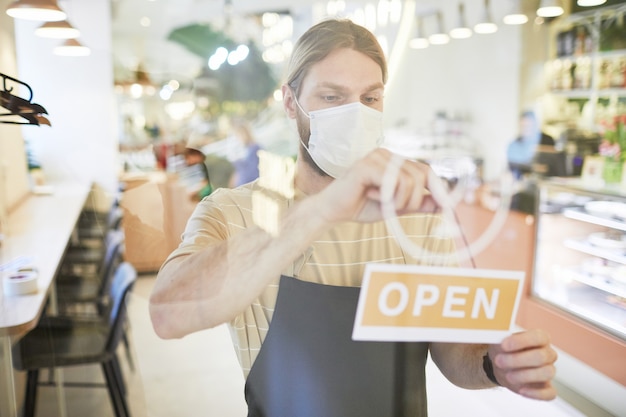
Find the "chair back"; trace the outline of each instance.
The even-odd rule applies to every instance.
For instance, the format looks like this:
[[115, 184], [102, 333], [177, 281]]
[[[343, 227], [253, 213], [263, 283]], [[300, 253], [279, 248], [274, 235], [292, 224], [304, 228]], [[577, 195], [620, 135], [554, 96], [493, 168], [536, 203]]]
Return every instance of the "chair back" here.
[[116, 269], [114, 277], [111, 284], [110, 291], [111, 304], [108, 317], [111, 331], [110, 332], [106, 347], [107, 352], [111, 353], [115, 352], [119, 343], [123, 336], [124, 330], [124, 324], [127, 314], [127, 296], [130, 292], [137, 278], [137, 273], [134, 267], [129, 262], [122, 262]]
[[108, 214], [107, 221], [107, 230], [118, 230], [120, 229], [123, 216], [123, 209], [118, 205], [112, 207]]
[[99, 274], [100, 285], [99, 294], [103, 296], [107, 293], [113, 276], [118, 266], [123, 261], [124, 245], [125, 236], [123, 230], [111, 230], [107, 233], [105, 245], [105, 253], [98, 272]]

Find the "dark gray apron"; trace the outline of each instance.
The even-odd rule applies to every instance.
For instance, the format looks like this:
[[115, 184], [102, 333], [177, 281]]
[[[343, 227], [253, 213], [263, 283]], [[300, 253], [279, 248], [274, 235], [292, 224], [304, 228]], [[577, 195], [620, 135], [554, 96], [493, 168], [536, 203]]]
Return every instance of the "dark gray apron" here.
[[425, 366], [429, 343], [356, 342], [351, 337], [360, 288], [322, 285], [282, 276], [274, 313], [268, 333], [246, 381], [245, 394], [249, 409], [248, 417], [427, 417], [425, 381]]

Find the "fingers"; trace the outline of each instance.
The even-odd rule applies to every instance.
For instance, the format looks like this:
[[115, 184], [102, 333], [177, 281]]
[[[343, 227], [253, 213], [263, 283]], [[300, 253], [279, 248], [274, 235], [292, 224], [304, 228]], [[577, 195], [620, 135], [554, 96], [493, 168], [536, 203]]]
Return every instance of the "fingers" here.
[[518, 394], [528, 398], [539, 400], [549, 401], [555, 399], [557, 395], [557, 391], [551, 383], [545, 383], [541, 384], [532, 384], [526, 385], [519, 390]]
[[526, 368], [507, 370], [494, 370], [497, 379], [500, 384], [514, 392], [529, 398], [541, 400], [551, 400], [557, 397], [557, 392], [552, 383], [555, 373], [555, 368], [552, 364], [538, 368]]
[[535, 329], [517, 333], [516, 333], [506, 338], [501, 342], [500, 346], [502, 350], [511, 352], [512, 351], [517, 351], [527, 349], [536, 346], [544, 346], [550, 343], [549, 335], [544, 331], [540, 329]]
[[413, 211], [421, 210], [420, 209], [426, 196], [426, 188], [429, 172], [429, 168], [425, 165], [407, 161], [402, 165], [398, 183], [396, 186], [396, 207]]
[[490, 351], [497, 380], [504, 386], [521, 395], [531, 398], [543, 400], [550, 400], [556, 397], [556, 391], [551, 382], [555, 375], [556, 371], [554, 364], [557, 358], [557, 353], [551, 346], [548, 334], [541, 330], [531, 330], [508, 336], [499, 346], [491, 346]]
[[556, 361], [557, 355], [555, 351], [547, 345], [545, 346], [540, 346], [530, 349], [507, 353], [507, 352], [500, 353], [496, 355], [497, 359], [493, 358], [497, 366], [506, 369], [513, 369], [521, 366], [530, 367], [538, 367], [548, 364], [552, 364]]
[[[423, 207], [426, 203], [426, 209], [432, 209], [436, 206], [427, 189], [428, 176], [430, 173], [430, 168], [426, 165], [422, 163], [402, 159], [396, 156], [399, 160], [398, 163], [397, 174], [391, 178], [393, 186], [393, 201], [395, 209], [398, 214], [421, 211], [426, 211]], [[380, 149], [370, 154], [369, 169], [374, 169], [378, 177], [377, 186], [382, 186], [384, 176], [388, 174], [387, 169], [393, 169], [389, 165], [394, 163], [392, 153], [384, 149]], [[380, 200], [380, 188], [374, 190], [370, 190], [369, 196]]]

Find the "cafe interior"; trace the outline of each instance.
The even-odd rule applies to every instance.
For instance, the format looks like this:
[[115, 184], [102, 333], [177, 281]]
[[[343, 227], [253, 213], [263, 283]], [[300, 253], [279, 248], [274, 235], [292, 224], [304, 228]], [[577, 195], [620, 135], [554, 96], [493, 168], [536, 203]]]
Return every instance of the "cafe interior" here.
[[[169, 341], [158, 338], [149, 319], [148, 299], [161, 264], [178, 245], [188, 219], [199, 201], [185, 167], [185, 148], [195, 148], [204, 154], [212, 188], [233, 187], [234, 164], [245, 150], [234, 130], [244, 120], [254, 141], [273, 158], [292, 160], [298, 150], [297, 130], [283, 110], [280, 86], [294, 42], [308, 27], [328, 17], [346, 17], [370, 29], [378, 38], [389, 62], [389, 79], [385, 87], [385, 146], [405, 157], [427, 161], [450, 188], [459, 209], [455, 213], [470, 258], [463, 267], [524, 272], [510, 330], [546, 327], [558, 352], [555, 401], [529, 400], [503, 389], [464, 390], [449, 383], [430, 359], [426, 366], [429, 416], [475, 416], [626, 417], [626, 281], [603, 287], [602, 307], [581, 311], [565, 294], [575, 280], [557, 275], [565, 268], [557, 254], [568, 228], [549, 210], [560, 197], [558, 216], [575, 203], [583, 208], [590, 200], [623, 204], [626, 190], [601, 177], [603, 189], [573, 186], [572, 181], [594, 177], [589, 167], [607, 130], [604, 121], [626, 113], [626, 2], [622, 0], [47, 0], [0, 0], [0, 278], [0, 417], [27, 416], [245, 416], [244, 380], [226, 324]], [[546, 162], [530, 166], [523, 179], [510, 179], [506, 148], [520, 133], [519, 115], [529, 109], [538, 115], [542, 131], [555, 138], [557, 151], [546, 153]], [[619, 229], [614, 219], [593, 224]], [[557, 173], [546, 173], [561, 162]]]

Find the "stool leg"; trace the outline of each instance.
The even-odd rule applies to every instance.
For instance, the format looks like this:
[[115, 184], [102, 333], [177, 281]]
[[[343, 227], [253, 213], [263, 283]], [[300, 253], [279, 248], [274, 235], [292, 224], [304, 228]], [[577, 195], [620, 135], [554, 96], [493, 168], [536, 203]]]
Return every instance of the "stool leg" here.
[[111, 361], [102, 362], [102, 367], [108, 388], [109, 393], [116, 417], [130, 417], [125, 397], [121, 390], [118, 379]]
[[132, 355], [129, 338], [128, 335], [128, 331], [130, 327], [130, 324], [126, 320], [125, 327], [123, 334], [123, 341], [126, 353], [127, 362], [128, 362], [130, 370], [134, 372], [135, 369], [133, 360]]
[[123, 395], [126, 395], [126, 386], [121, 368], [118, 356], [114, 354], [111, 360], [111, 366], [115, 373], [116, 378], [118, 382], [118, 386], [120, 387], [120, 390]]
[[39, 370], [29, 370], [27, 373], [27, 377], [26, 390], [24, 402], [24, 417], [34, 417], [35, 413], [35, 409], [37, 397], [37, 389], [39, 374]]

